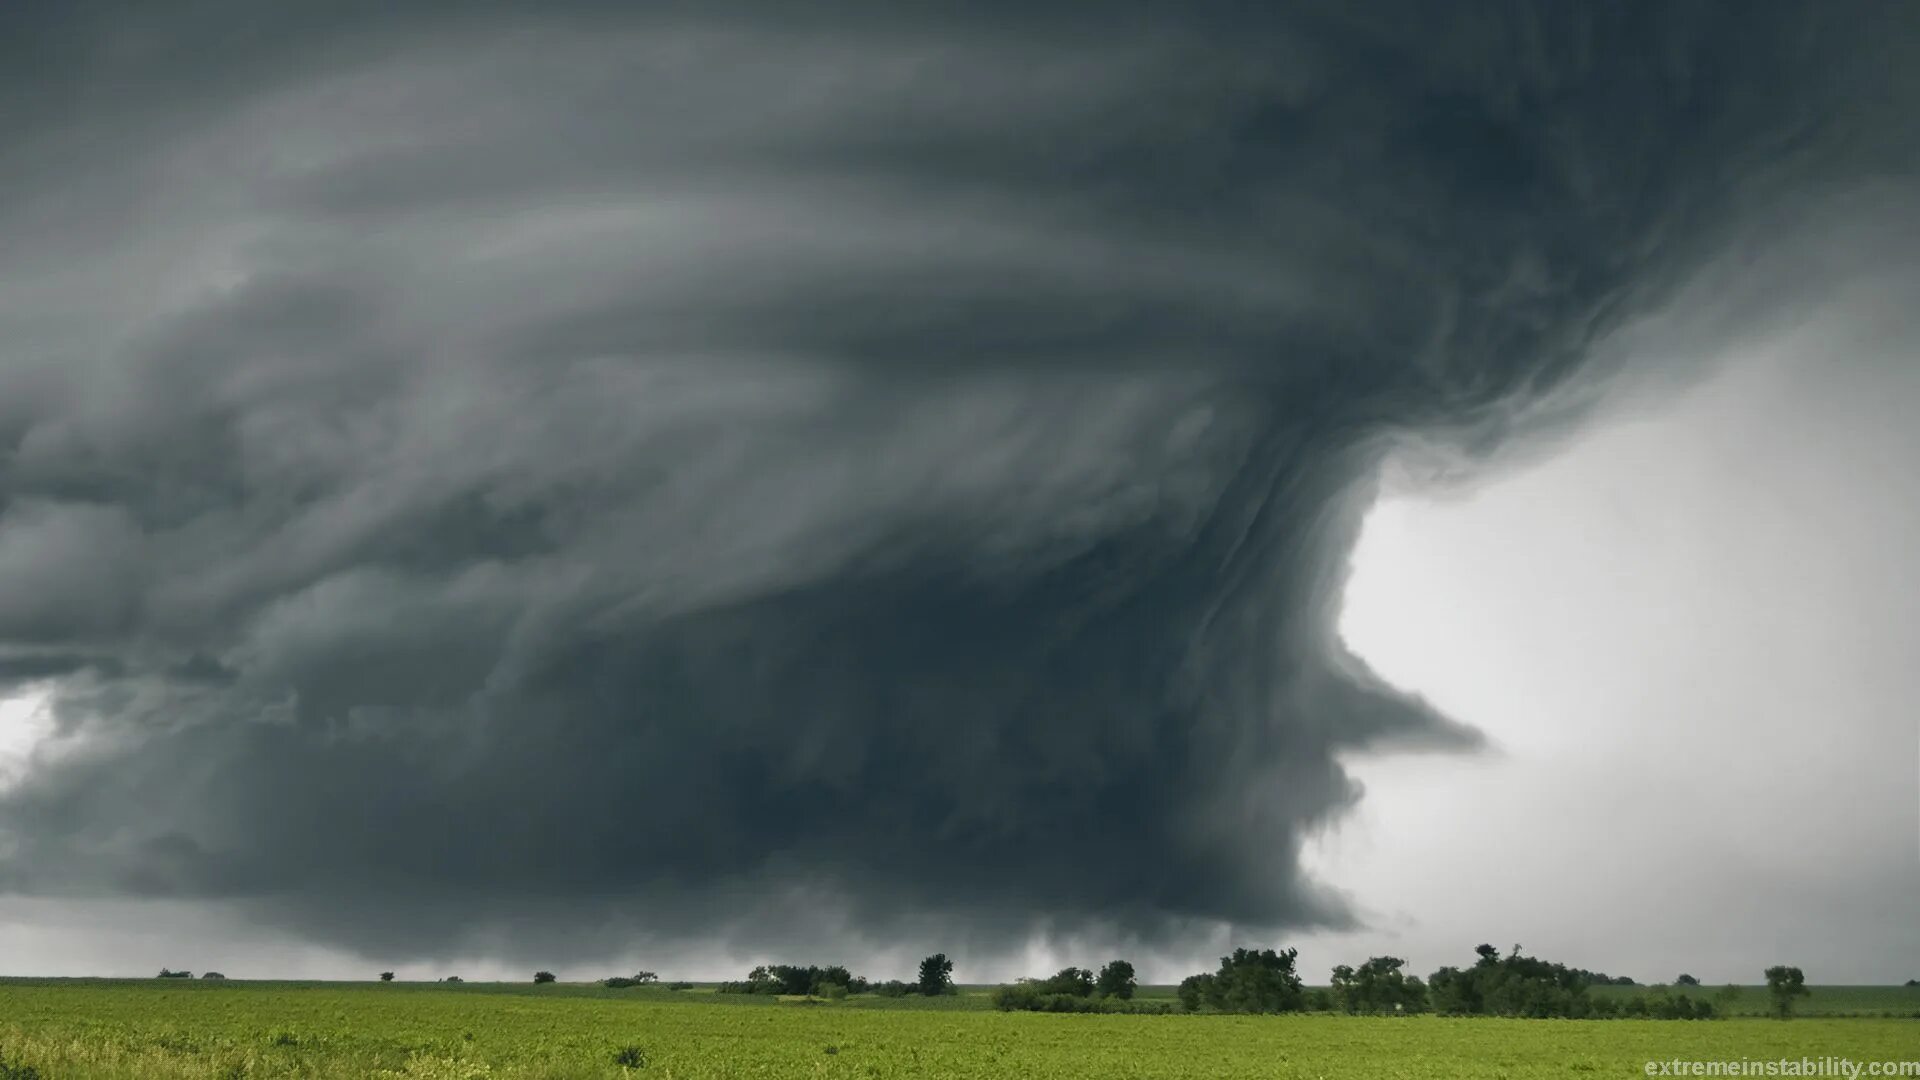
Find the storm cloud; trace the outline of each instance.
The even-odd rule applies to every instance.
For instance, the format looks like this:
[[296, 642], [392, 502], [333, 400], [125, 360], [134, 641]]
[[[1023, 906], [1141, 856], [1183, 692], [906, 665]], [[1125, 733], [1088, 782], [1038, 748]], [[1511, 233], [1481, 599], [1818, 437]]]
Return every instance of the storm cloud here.
[[1375, 679], [1332, 633], [1345, 562], [1383, 456], [1402, 437], [1483, 454], [1606, 375], [1609, 335], [1662, 312], [1688, 284], [1847, 193], [1911, 178], [1918, 8], [1908, 5], [1646, 5], [1147, 5], [812, 9], [477, 7], [389, 16], [375, 5], [11, 6], [0, 57], [0, 684], [50, 693], [57, 732], [0, 800], [0, 890], [33, 896], [221, 898], [314, 941], [431, 956], [501, 923], [520, 927], [506, 949], [594, 951], [633, 931], [766, 943], [930, 924], [995, 948], [1044, 932], [1169, 940], [1208, 929], [1342, 925], [1339, 895], [1298, 870], [1301, 838], [1360, 797], [1339, 756], [1368, 748], [1472, 749], [1476, 735]]

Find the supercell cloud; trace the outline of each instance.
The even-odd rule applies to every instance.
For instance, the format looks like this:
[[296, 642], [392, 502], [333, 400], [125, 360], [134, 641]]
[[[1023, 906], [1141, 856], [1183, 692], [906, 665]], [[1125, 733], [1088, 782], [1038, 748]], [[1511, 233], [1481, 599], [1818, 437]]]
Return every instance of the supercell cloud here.
[[1472, 748], [1474, 734], [1373, 679], [1332, 634], [1346, 556], [1385, 449], [1411, 435], [1479, 453], [1529, 425], [1541, 406], [1604, 374], [1607, 335], [1662, 311], [1682, 287], [1824, 201], [1911, 175], [1915, 7], [1851, 5], [1148, 5], [795, 11], [551, 4], [389, 14], [382, 5], [10, 6], [0, 32], [0, 693], [49, 693], [58, 729], [0, 798], [0, 891], [34, 896], [208, 898], [318, 942], [431, 956], [506, 924], [517, 948], [597, 953], [631, 932], [769, 945], [835, 932], [878, 941], [915, 919], [993, 949], [1052, 932], [1166, 941], [1214, 929], [1340, 925], [1351, 916], [1296, 864], [1301, 839], [1359, 797], [1338, 757], [1369, 746]]

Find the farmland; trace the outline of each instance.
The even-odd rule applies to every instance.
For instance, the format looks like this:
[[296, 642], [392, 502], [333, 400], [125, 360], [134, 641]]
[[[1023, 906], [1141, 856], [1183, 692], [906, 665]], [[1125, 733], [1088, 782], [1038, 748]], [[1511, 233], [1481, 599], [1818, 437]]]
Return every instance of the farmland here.
[[922, 1078], [1079, 1077], [1485, 1077], [1642, 1076], [1647, 1060], [1838, 1057], [1876, 1061], [1920, 1057], [1920, 1021], [1876, 1015], [1817, 1016], [1821, 998], [1845, 999], [1854, 1014], [1920, 1011], [1920, 991], [1895, 988], [1816, 988], [1802, 1018], [1787, 1022], [1742, 1018], [1706, 1022], [1516, 1020], [1436, 1017], [1047, 1015], [991, 1012], [977, 989], [934, 1003], [907, 999], [823, 1003], [647, 989], [611, 991], [592, 985], [161, 982], [154, 980], [0, 980], [0, 1059], [48, 1078], [353, 1077], [518, 1078], [918, 1077]]

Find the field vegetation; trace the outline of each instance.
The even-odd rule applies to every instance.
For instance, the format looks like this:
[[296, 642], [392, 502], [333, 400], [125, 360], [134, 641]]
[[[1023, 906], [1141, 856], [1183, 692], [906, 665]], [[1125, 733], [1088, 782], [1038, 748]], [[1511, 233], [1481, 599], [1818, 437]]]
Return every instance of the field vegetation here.
[[[1056, 1078], [1493, 1077], [1639, 1076], [1647, 1060], [1843, 1056], [1861, 1060], [1911, 1059], [1920, 1045], [1920, 1022], [1881, 1015], [1920, 1013], [1920, 988], [1813, 987], [1797, 1020], [1766, 1019], [1767, 988], [1742, 986], [1736, 1018], [1709, 1023], [1544, 1021], [1493, 1017], [1181, 1014], [1172, 987], [1139, 987], [1132, 1001], [1166, 1003], [1165, 1015], [1045, 1015], [995, 1010], [991, 987], [962, 987], [940, 995], [824, 997], [719, 993], [712, 983], [676, 992], [654, 984], [612, 989], [596, 983], [276, 983], [233, 980], [0, 980], [0, 1077], [16, 1080], [291, 1077], [330, 1078], [559, 1078], [914, 1077], [930, 1080], [1040, 1076]], [[1822, 1015], [1824, 1000], [1837, 1001], [1859, 1019]], [[1609, 986], [1608, 995], [1648, 994], [1649, 988]]]

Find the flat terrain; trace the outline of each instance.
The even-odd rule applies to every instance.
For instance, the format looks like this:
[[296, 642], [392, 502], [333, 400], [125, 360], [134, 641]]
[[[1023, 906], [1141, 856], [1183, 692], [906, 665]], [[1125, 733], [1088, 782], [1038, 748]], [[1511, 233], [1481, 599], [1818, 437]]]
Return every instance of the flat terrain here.
[[[1313, 1015], [1269, 1017], [1006, 1014], [989, 1011], [978, 991], [936, 1001], [868, 999], [822, 1004], [647, 989], [615, 991], [583, 985], [180, 982], [149, 980], [0, 980], [0, 1061], [37, 1068], [42, 1078], [310, 1077], [559, 1078], [735, 1077], [1108, 1078], [1457, 1078], [1640, 1077], [1648, 1060], [1766, 1059], [1837, 1056], [1861, 1060], [1920, 1059], [1920, 1020], [1883, 1018], [1736, 1019], [1706, 1022], [1377, 1018]], [[1830, 991], [1852, 1000], [1855, 1012], [1920, 1009], [1920, 992], [1893, 988], [1815, 988], [1810, 1010]]]

